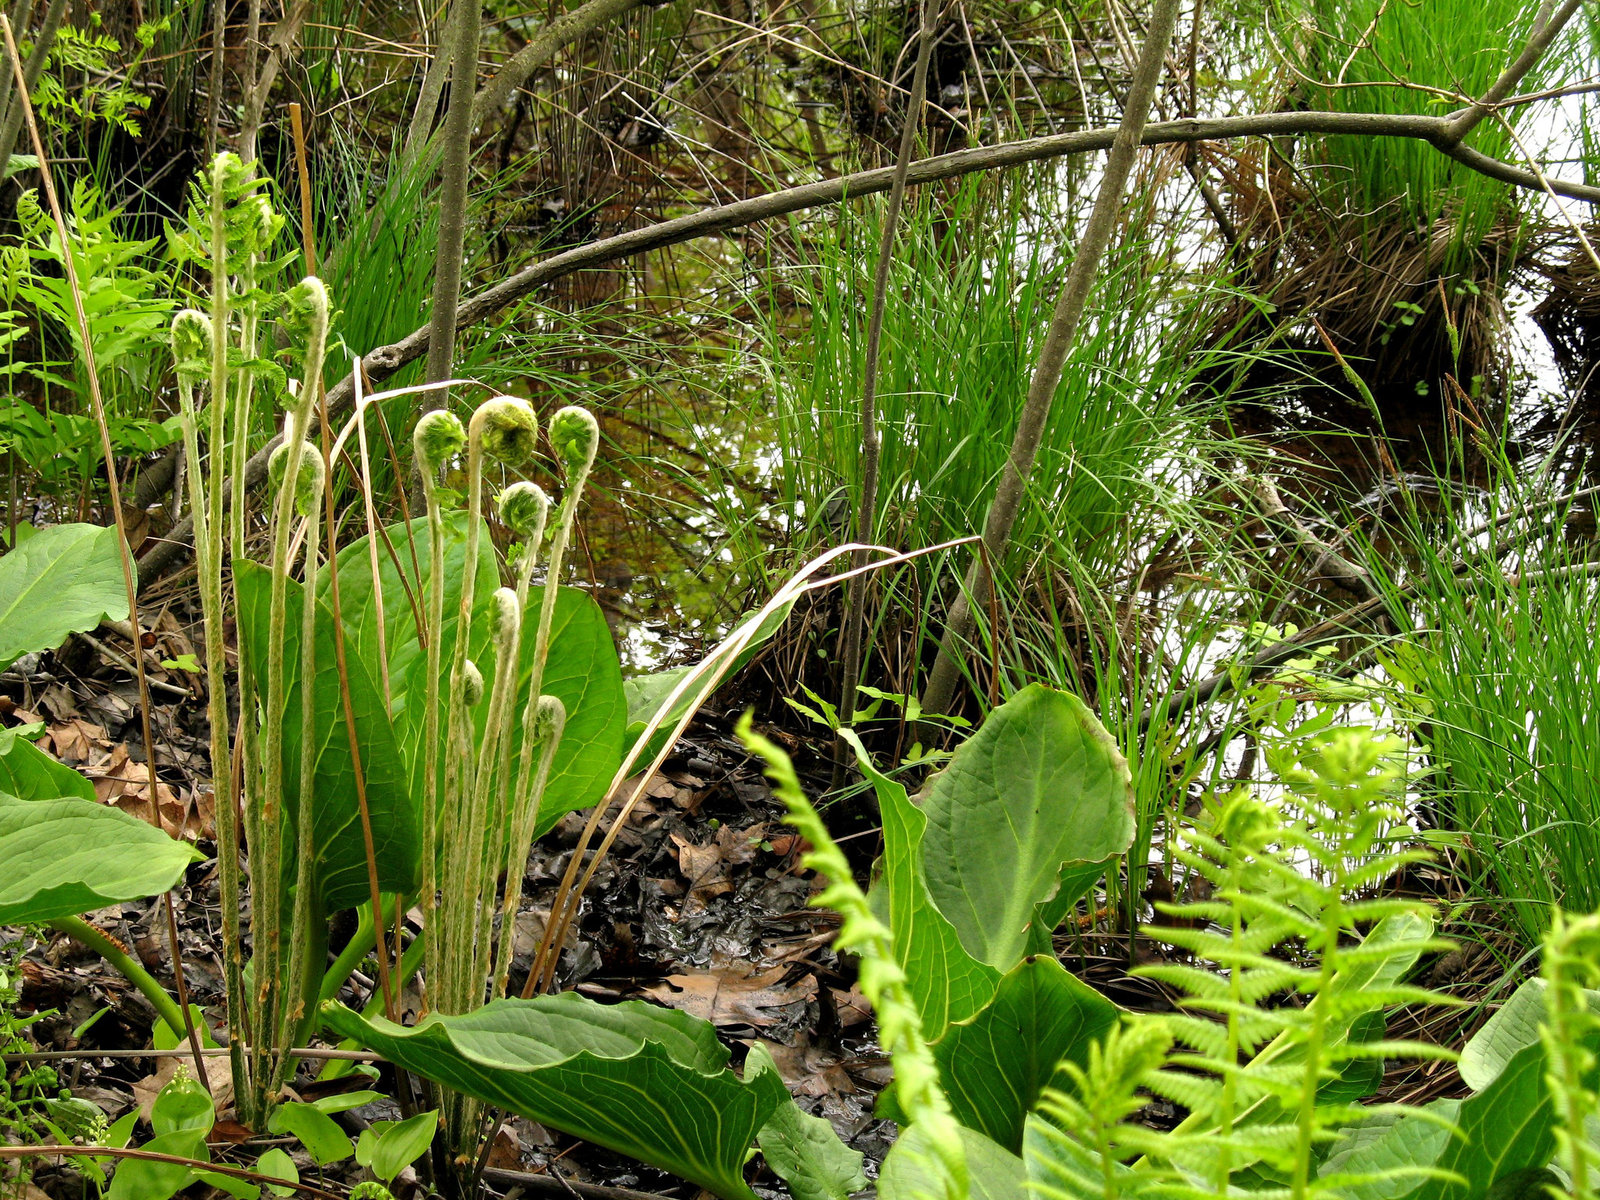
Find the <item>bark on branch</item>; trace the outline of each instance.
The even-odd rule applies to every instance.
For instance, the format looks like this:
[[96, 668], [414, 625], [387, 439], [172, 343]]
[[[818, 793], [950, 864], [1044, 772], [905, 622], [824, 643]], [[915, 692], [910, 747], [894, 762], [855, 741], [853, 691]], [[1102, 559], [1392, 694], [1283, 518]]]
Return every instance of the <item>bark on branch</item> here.
[[1510, 96], [1516, 86], [1539, 61], [1551, 43], [1581, 6], [1584, 0], [1566, 0], [1562, 7], [1536, 28], [1520, 54], [1501, 74], [1480, 99], [1467, 108], [1447, 118], [1448, 130], [1440, 144], [1442, 148], [1458, 145], [1502, 101]]
[[474, 99], [472, 115], [474, 128], [510, 98], [512, 93], [555, 56], [564, 47], [605, 24], [644, 5], [645, 0], [591, 0], [578, 8], [560, 15], [542, 29], [489, 79]]
[[[571, 273], [793, 213], [887, 191], [892, 184], [894, 168], [882, 168], [819, 181], [726, 204], [579, 246], [535, 263], [461, 303], [457, 328], [482, 322], [546, 284]], [[1212, 119], [1191, 118], [1145, 125], [1140, 143], [1146, 146], [1299, 134], [1340, 134], [1421, 140], [1484, 175], [1543, 194], [1544, 184], [1537, 175], [1463, 146], [1447, 144], [1450, 117], [1298, 111]], [[1114, 126], [968, 149], [911, 162], [906, 174], [907, 186], [919, 186], [982, 171], [1009, 169], [1065, 156], [1107, 150], [1117, 135]], [[429, 337], [426, 325], [397, 342], [368, 352], [363, 361], [374, 384], [427, 354]], [[191, 529], [186, 518], [141, 561], [141, 588], [158, 579], [186, 556]], [[1600, 204], [1600, 187], [1548, 178], [1549, 189], [1557, 195]], [[253, 487], [265, 478], [266, 463], [275, 439], [250, 459], [245, 480]], [[343, 411], [353, 400], [348, 377], [329, 390], [330, 412]]]
[[974, 609], [983, 607], [995, 582], [982, 565], [1003, 561], [1065, 367], [1101, 261], [1120, 221], [1127, 187], [1176, 26], [1179, 0], [1156, 1], [1093, 209], [1079, 241], [1039, 353], [1008, 456], [986, 516], [983, 533], [984, 555], [974, 555], [962, 590], [949, 609], [940, 646], [920, 701], [925, 714], [946, 714], [962, 676], [965, 649], [975, 626]]

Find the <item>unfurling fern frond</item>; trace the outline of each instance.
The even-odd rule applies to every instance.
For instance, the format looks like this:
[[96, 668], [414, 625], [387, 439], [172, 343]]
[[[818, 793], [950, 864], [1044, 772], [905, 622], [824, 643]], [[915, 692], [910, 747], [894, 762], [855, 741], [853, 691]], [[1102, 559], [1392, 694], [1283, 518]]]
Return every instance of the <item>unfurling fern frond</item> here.
[[1558, 1119], [1556, 1134], [1559, 1158], [1570, 1180], [1569, 1195], [1575, 1200], [1595, 1200], [1600, 1179], [1600, 1149], [1585, 1128], [1588, 1119], [1600, 1111], [1600, 1090], [1594, 1086], [1596, 1056], [1592, 1048], [1600, 1022], [1584, 989], [1600, 980], [1600, 913], [1574, 918], [1557, 911], [1544, 943], [1542, 974], [1546, 981], [1545, 1020], [1541, 1028], [1548, 1064], [1548, 1086]]
[[859, 957], [859, 987], [877, 1015], [880, 1044], [893, 1061], [895, 1097], [906, 1121], [902, 1139], [916, 1128], [919, 1146], [931, 1147], [928, 1177], [936, 1180], [943, 1193], [928, 1200], [968, 1200], [969, 1183], [960, 1130], [939, 1081], [938, 1068], [922, 1031], [920, 1015], [911, 997], [903, 969], [895, 956], [890, 929], [872, 911], [866, 896], [854, 880], [845, 857], [802, 790], [788, 754], [755, 731], [749, 712], [737, 724], [735, 733], [747, 749], [764, 760], [774, 794], [787, 808], [786, 820], [812, 847], [802, 862], [828, 880], [828, 886], [811, 900], [812, 905], [831, 908], [843, 918], [834, 945]]
[[1052, 1200], [1092, 1196], [1107, 1200], [1148, 1193], [1169, 1181], [1163, 1172], [1131, 1172], [1126, 1164], [1136, 1158], [1162, 1158], [1168, 1134], [1128, 1121], [1146, 1102], [1139, 1089], [1164, 1064], [1175, 1039], [1164, 1019], [1132, 1017], [1112, 1029], [1103, 1041], [1091, 1046], [1085, 1067], [1067, 1061], [1062, 1067], [1074, 1085], [1071, 1091], [1051, 1089], [1044, 1094], [1036, 1111], [1041, 1120], [1031, 1121], [1028, 1150], [1036, 1192]]
[[[1274, 805], [1241, 790], [1217, 805], [1207, 828], [1187, 832], [1175, 857], [1212, 888], [1205, 902], [1158, 906], [1180, 922], [1159, 935], [1206, 967], [1178, 962], [1139, 969], [1186, 994], [1180, 1006], [1190, 1014], [1170, 1019], [1165, 1028], [1183, 1046], [1145, 1086], [1189, 1109], [1189, 1116], [1155, 1152], [1213, 1194], [1226, 1194], [1238, 1173], [1248, 1168], [1280, 1182], [1291, 1200], [1329, 1193], [1331, 1182], [1315, 1178], [1315, 1163], [1343, 1137], [1342, 1126], [1372, 1112], [1327, 1094], [1350, 1064], [1376, 1057], [1451, 1057], [1438, 1046], [1372, 1038], [1387, 1007], [1449, 1000], [1401, 981], [1420, 954], [1449, 947], [1431, 936], [1432, 914], [1422, 903], [1357, 895], [1428, 855], [1412, 842], [1398, 797], [1405, 776], [1401, 743], [1360, 728], [1323, 732], [1269, 751], [1269, 761], [1290, 795]], [[1269, 1003], [1284, 994], [1304, 997], [1304, 1003]]]

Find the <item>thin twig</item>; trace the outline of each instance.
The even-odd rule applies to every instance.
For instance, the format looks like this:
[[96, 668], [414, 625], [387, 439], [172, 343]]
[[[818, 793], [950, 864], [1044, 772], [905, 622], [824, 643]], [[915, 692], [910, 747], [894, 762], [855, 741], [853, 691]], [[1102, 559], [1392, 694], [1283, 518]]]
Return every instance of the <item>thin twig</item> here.
[[[809, 209], [825, 207], [889, 190], [894, 168], [880, 168], [819, 181], [721, 205], [584, 244], [532, 264], [460, 304], [457, 329], [481, 323], [553, 281], [580, 271]], [[1447, 118], [1405, 114], [1345, 113], [1307, 110], [1207, 119], [1183, 119], [1146, 125], [1140, 140], [1144, 146], [1311, 134], [1392, 138], [1437, 144]], [[1104, 127], [972, 148], [918, 160], [907, 170], [907, 186], [920, 186], [985, 171], [1011, 169], [1073, 155], [1107, 150], [1116, 137], [1117, 127]], [[1600, 204], [1600, 187], [1556, 178], [1541, 179], [1537, 174], [1461, 145], [1445, 153], [1477, 173], [1523, 188]], [[369, 351], [361, 360], [372, 381], [381, 382], [428, 353], [431, 328], [425, 324], [396, 342]], [[146, 583], [161, 578], [187, 555], [193, 528], [186, 517], [144, 556]], [[278, 443], [275, 438], [249, 459], [245, 482], [253, 487], [266, 478], [266, 462]], [[338, 413], [353, 402], [349, 380], [343, 380], [327, 393], [331, 411]]]
[[1542, 25], [1538, 25], [1519, 55], [1501, 74], [1480, 99], [1463, 111], [1446, 118], [1447, 124], [1438, 143], [1441, 147], [1456, 146], [1502, 101], [1541, 59], [1549, 45], [1583, 4], [1584, 0], [1568, 0]]
[[256, 159], [256, 142], [266, 101], [283, 61], [287, 58], [309, 13], [309, 0], [295, 0], [293, 5], [274, 29], [267, 58], [258, 77], [254, 77], [254, 49], [257, 38], [248, 39], [252, 52], [252, 79], [244, 101], [239, 141], [239, 156], [248, 164]]
[[[16, 1052], [0, 1054], [0, 1060], [7, 1063], [41, 1061], [62, 1061], [104, 1059], [132, 1059], [186, 1057], [190, 1052], [185, 1049], [90, 1049]], [[383, 1056], [374, 1052], [313, 1047], [296, 1047], [287, 1052], [293, 1056], [310, 1060], [352, 1061], [359, 1062], [385, 1062]], [[225, 1057], [231, 1052], [227, 1047], [202, 1047], [202, 1057]]]
[[198, 1171], [205, 1171], [288, 1189], [325, 1200], [342, 1200], [339, 1196], [312, 1183], [288, 1179], [254, 1170], [146, 1150], [96, 1146], [43, 1145], [39, 1146], [0, 1146], [0, 1160], [36, 1157], [111, 1157], [159, 1162], [190, 1167]]

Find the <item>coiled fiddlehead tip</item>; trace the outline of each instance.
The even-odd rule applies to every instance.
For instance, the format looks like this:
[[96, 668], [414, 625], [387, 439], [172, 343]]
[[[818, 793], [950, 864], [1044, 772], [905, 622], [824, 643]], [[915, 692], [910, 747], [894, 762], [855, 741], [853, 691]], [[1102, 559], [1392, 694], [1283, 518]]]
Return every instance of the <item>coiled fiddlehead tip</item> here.
[[241, 158], [233, 151], [222, 151], [215, 155], [210, 166], [210, 180], [214, 191], [224, 197], [239, 186], [246, 180], [248, 171]]
[[567, 715], [564, 704], [557, 696], [543, 693], [538, 700], [533, 721], [533, 739], [541, 744], [546, 744], [553, 739], [559, 739], [563, 731]]
[[209, 373], [212, 348], [210, 317], [194, 309], [183, 309], [174, 316], [171, 326], [172, 351], [176, 370], [183, 380], [191, 382], [205, 377]]
[[462, 702], [469, 707], [476, 705], [482, 698], [485, 686], [481, 671], [470, 658], [463, 663], [461, 695]]
[[413, 437], [414, 450], [419, 464], [424, 473], [430, 475], [438, 470], [445, 462], [459, 454], [466, 444], [467, 432], [461, 420], [453, 413], [444, 409], [437, 409], [424, 414], [416, 424]]
[[[305, 518], [311, 515], [320, 499], [325, 480], [325, 470], [323, 460], [315, 447], [308, 443], [302, 443], [294, 495], [296, 511]], [[271, 488], [276, 491], [283, 487], [290, 450], [287, 442], [275, 448], [268, 461], [268, 477]]]
[[577, 406], [566, 406], [551, 417], [549, 433], [551, 445], [556, 455], [569, 475], [584, 473], [592, 466], [598, 450], [599, 428], [597, 420], [587, 409]]
[[521, 604], [514, 589], [502, 586], [495, 591], [492, 598], [497, 644], [502, 647], [508, 646], [520, 629], [522, 613]]
[[527, 401], [511, 396], [498, 396], [484, 402], [474, 414], [474, 423], [478, 428], [484, 453], [508, 466], [519, 466], [531, 460], [537, 448], [539, 430], [537, 416]]
[[325, 284], [316, 276], [307, 276], [286, 293], [284, 325], [292, 335], [313, 342], [320, 342], [325, 338], [330, 317], [330, 299]]
[[500, 522], [520, 538], [531, 539], [538, 537], [545, 525], [550, 505], [549, 498], [542, 488], [528, 482], [520, 481], [509, 485], [495, 499]]

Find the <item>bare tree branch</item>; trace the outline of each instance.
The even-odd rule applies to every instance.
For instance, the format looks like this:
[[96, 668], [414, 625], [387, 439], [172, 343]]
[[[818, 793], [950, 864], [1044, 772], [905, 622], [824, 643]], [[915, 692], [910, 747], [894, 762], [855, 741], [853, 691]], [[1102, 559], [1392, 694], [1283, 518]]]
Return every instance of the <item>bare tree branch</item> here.
[[[989, 563], [1002, 563], [1038, 452], [1060, 381], [1101, 262], [1119, 222], [1128, 185], [1177, 22], [1179, 0], [1156, 0], [1126, 99], [1123, 117], [1110, 151], [1093, 209], [1084, 229], [1043, 340], [1011, 446], [985, 520], [983, 542]], [[962, 589], [948, 610], [941, 644], [920, 701], [924, 713], [946, 714], [961, 679], [966, 647], [974, 627], [974, 607], [986, 604], [993, 581], [983, 569], [985, 556], [974, 555]]]
[[426, 145], [433, 128], [439, 104], [449, 72], [455, 35], [463, 12], [459, 4], [451, 7], [440, 33], [439, 42], [425, 72], [418, 98], [403, 146], [402, 160], [408, 167], [415, 163]]
[[512, 93], [567, 45], [607, 23], [643, 5], [646, 0], [591, 0], [578, 8], [562, 14], [549, 23], [490, 78], [475, 98], [472, 111], [474, 124], [478, 124], [507, 101]]
[[1447, 118], [1447, 129], [1438, 145], [1442, 148], [1458, 145], [1500, 102], [1510, 96], [1516, 86], [1539, 61], [1551, 43], [1582, 5], [1583, 0], [1567, 0], [1560, 9], [1536, 28], [1518, 57], [1506, 68], [1483, 96], [1471, 106]]
[[252, 80], [244, 102], [239, 139], [239, 156], [246, 164], [256, 159], [256, 142], [267, 99], [283, 62], [290, 52], [309, 14], [309, 0], [295, 0], [294, 5], [273, 30], [268, 55], [258, 78]]
[[[480, 323], [552, 281], [578, 271], [793, 213], [890, 190], [894, 168], [881, 168], [815, 182], [726, 204], [582, 245], [536, 262], [460, 304], [458, 328]], [[1441, 145], [1450, 117], [1297, 111], [1212, 119], [1185, 119], [1146, 125], [1140, 142], [1145, 146], [1301, 134], [1341, 134], [1421, 140], [1484, 175], [1534, 191], [1545, 191], [1538, 175], [1460, 145], [1446, 150]], [[1117, 128], [1105, 127], [968, 149], [914, 161], [906, 171], [907, 186], [918, 186], [988, 170], [1008, 169], [1057, 158], [1109, 149]], [[399, 341], [370, 351], [362, 361], [375, 384], [428, 353], [429, 331], [424, 325]], [[141, 560], [141, 587], [155, 581], [187, 555], [191, 528], [185, 518]], [[1551, 178], [1546, 181], [1555, 194], [1600, 204], [1600, 188]], [[265, 478], [266, 462], [275, 440], [248, 460], [246, 482], [253, 487]], [[353, 401], [347, 377], [329, 390], [330, 411], [340, 411]]]
[[455, 0], [449, 22], [453, 26], [451, 52], [451, 83], [444, 135], [444, 156], [439, 204], [440, 214], [429, 327], [427, 359], [427, 380], [434, 383], [450, 378], [457, 332], [466, 214], [468, 176], [470, 171], [473, 100], [475, 94], [480, 36], [480, 0]]

